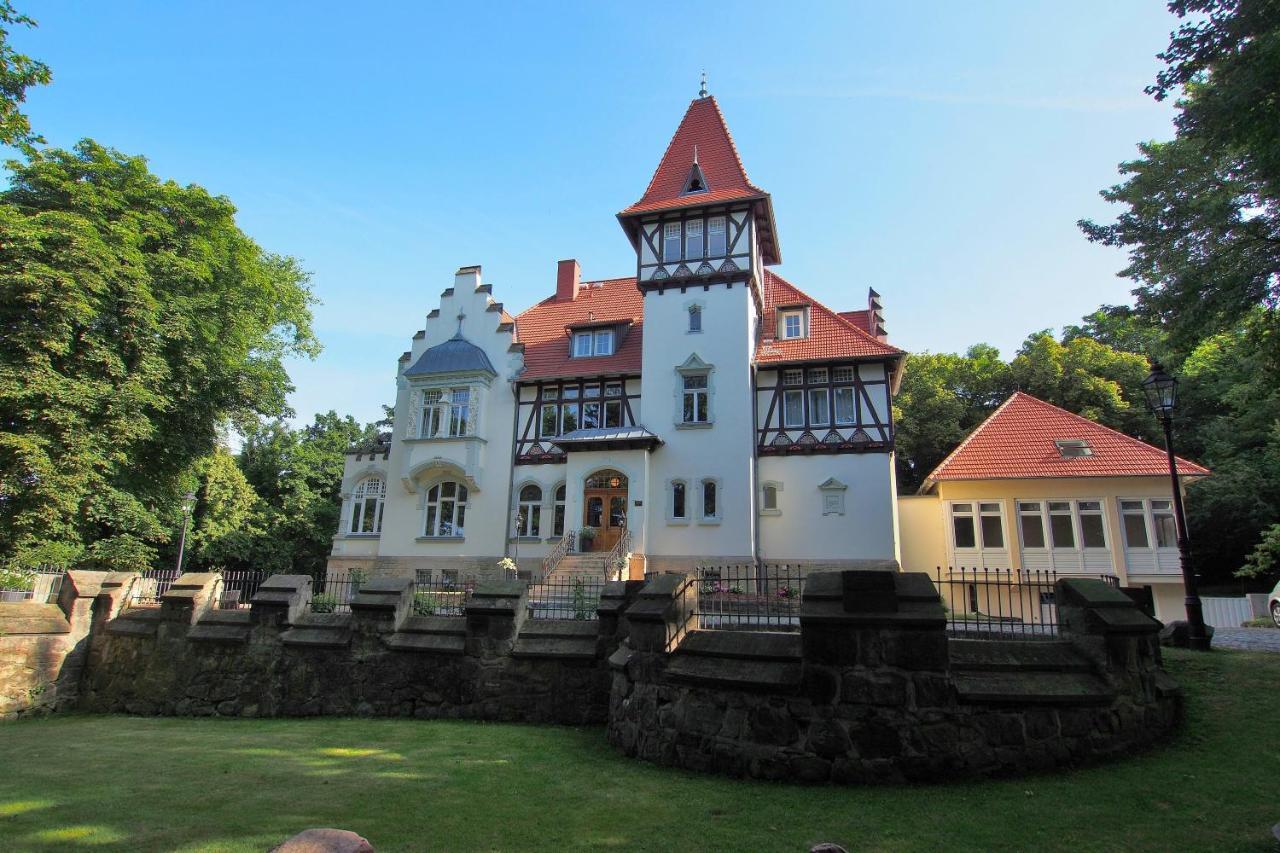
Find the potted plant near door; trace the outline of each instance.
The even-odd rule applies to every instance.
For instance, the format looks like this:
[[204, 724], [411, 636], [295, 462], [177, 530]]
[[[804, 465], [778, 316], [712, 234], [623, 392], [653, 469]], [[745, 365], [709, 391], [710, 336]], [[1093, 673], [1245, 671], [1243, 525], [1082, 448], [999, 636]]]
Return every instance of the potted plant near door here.
[[588, 526], [580, 529], [578, 533], [578, 538], [580, 545], [580, 550], [584, 552], [592, 551], [594, 546], [594, 542], [598, 535], [597, 528]]

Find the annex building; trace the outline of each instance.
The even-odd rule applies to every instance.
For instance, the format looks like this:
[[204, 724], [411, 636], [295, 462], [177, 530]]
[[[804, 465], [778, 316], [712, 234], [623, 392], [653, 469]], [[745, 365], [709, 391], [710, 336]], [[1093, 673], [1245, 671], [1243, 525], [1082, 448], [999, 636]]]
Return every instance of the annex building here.
[[871, 290], [861, 305], [824, 306], [772, 270], [783, 258], [770, 194], [750, 182], [715, 98], [703, 95], [690, 104], [645, 190], [616, 217], [635, 254], [635, 269], [625, 277], [585, 278], [575, 260], [560, 261], [546, 298], [514, 316], [497, 300], [476, 266], [459, 269], [397, 365], [394, 431], [388, 443], [348, 455], [343, 486], [343, 508], [329, 567], [442, 578], [492, 572], [506, 555], [532, 576], [567, 561], [603, 569], [607, 558], [636, 572], [691, 567], [710, 561], [897, 567], [898, 555], [892, 404], [906, 354], [887, 342], [878, 294]]

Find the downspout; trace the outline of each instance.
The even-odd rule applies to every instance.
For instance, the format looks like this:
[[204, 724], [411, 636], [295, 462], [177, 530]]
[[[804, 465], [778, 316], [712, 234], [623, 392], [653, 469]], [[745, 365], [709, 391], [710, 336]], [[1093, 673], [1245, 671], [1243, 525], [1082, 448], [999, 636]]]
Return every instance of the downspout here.
[[514, 487], [514, 472], [517, 455], [520, 403], [518, 382], [511, 379], [510, 384], [513, 395], [513, 427], [507, 491], [507, 498], [504, 513], [505, 518], [504, 527], [504, 558], [511, 556], [512, 526], [513, 518], [511, 499]]
[[760, 524], [760, 515], [757, 503], [760, 498], [759, 463], [758, 453], [759, 431], [758, 421], [759, 415], [758, 409], [757, 368], [754, 362], [751, 366], [751, 394], [752, 428], [751, 438], [753, 478], [750, 506], [751, 507], [754, 551], [753, 556], [758, 569], [762, 562]]

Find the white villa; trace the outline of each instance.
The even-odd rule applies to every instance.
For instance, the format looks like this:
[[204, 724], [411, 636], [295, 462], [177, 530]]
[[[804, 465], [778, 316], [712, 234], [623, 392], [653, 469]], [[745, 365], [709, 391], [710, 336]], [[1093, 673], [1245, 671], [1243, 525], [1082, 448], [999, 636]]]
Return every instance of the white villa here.
[[459, 269], [399, 362], [393, 434], [389, 444], [350, 453], [346, 464], [341, 528], [336, 535], [329, 567], [446, 578], [492, 572], [498, 560], [510, 555], [532, 576], [567, 553], [629, 557], [632, 573], [691, 566], [700, 561], [895, 566], [898, 556], [891, 403], [905, 354], [886, 342], [880, 303], [873, 290], [859, 310], [831, 310], [770, 270], [782, 260], [771, 197], [749, 181], [714, 97], [693, 100], [641, 198], [617, 216], [636, 253], [636, 271], [629, 277], [583, 281], [577, 261], [560, 261], [553, 294], [514, 317], [495, 299], [478, 266]]

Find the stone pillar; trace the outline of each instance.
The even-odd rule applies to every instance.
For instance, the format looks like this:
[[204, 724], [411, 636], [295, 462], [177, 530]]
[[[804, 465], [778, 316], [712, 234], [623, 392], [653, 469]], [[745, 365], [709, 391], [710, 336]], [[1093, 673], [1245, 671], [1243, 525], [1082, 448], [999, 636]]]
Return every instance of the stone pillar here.
[[625, 612], [629, 605], [636, 600], [640, 591], [645, 585], [645, 581], [612, 581], [604, 585], [597, 610], [600, 642], [598, 649], [602, 657], [607, 657], [622, 639], [627, 636], [628, 630]]
[[258, 588], [251, 600], [251, 621], [253, 625], [283, 629], [299, 621], [312, 597], [312, 578], [306, 575], [273, 575], [265, 580]]
[[353, 630], [361, 637], [377, 637], [395, 632], [412, 613], [414, 583], [412, 578], [400, 576], [383, 576], [364, 581], [350, 601]]
[[526, 616], [528, 585], [526, 581], [505, 579], [482, 581], [476, 586], [466, 607], [466, 654], [475, 657], [505, 656], [510, 654], [517, 634]]
[[800, 617], [804, 663], [834, 666], [894, 667], [905, 670], [946, 671], [949, 665], [945, 613], [935, 587], [927, 574], [853, 570], [812, 574], [806, 579]]
[[1113, 686], [1121, 687], [1159, 668], [1161, 661], [1158, 637], [1161, 624], [1141, 611], [1135, 602], [1123, 592], [1099, 579], [1071, 578], [1058, 581], [1055, 588], [1055, 599], [1058, 611], [1060, 633], [1107, 675]]
[[141, 576], [137, 573], [81, 571], [77, 570], [65, 572], [57, 603], [71, 624], [73, 633], [88, 633], [118, 615], [132, 590], [134, 582]]
[[638, 652], [666, 652], [674, 647], [695, 622], [697, 590], [691, 576], [681, 573], [650, 574], [634, 601], [624, 612], [629, 647]]
[[208, 611], [216, 606], [223, 587], [223, 579], [219, 573], [187, 573], [180, 576], [161, 597], [161, 625], [162, 637], [168, 635], [185, 637], [186, 631]]

